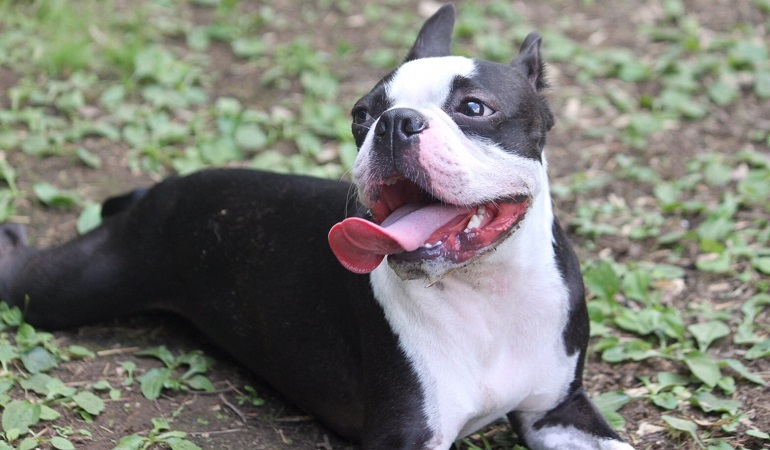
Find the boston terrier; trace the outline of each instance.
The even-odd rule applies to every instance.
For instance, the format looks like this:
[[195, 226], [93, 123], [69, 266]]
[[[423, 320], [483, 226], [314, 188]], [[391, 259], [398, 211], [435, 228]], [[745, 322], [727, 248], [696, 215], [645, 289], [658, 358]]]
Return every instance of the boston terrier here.
[[586, 395], [581, 381], [589, 331], [579, 263], [552, 211], [544, 149], [554, 119], [542, 92], [546, 86], [538, 33], [529, 34], [510, 65], [453, 56], [449, 53], [455, 9], [447, 4], [425, 23], [405, 61], [354, 105], [352, 131], [360, 151], [353, 169], [357, 202], [348, 183], [241, 169], [207, 170], [105, 201], [102, 226], [61, 246], [40, 250], [28, 246], [22, 226], [8, 224], [0, 228], [0, 297], [22, 308], [29, 324], [50, 329], [78, 326], [147, 310], [174, 311], [301, 408], [344, 437], [360, 442], [364, 450], [446, 450], [459, 438], [507, 415], [521, 442], [532, 449], [628, 449]]

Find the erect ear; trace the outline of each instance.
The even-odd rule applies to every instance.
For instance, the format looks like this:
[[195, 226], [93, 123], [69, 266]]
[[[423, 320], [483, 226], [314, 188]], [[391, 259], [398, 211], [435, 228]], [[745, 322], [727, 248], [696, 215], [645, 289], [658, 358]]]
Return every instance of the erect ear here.
[[413, 46], [404, 61], [405, 62], [421, 58], [451, 56], [451, 41], [454, 24], [455, 14], [455, 10], [454, 6], [450, 4], [444, 5], [425, 22], [421, 29]]
[[533, 32], [526, 37], [521, 46], [519, 55], [511, 62], [511, 65], [521, 71], [528, 79], [534, 88], [538, 91], [547, 86], [545, 78], [545, 71], [544, 64], [541, 58], [540, 49], [542, 39], [539, 33]]

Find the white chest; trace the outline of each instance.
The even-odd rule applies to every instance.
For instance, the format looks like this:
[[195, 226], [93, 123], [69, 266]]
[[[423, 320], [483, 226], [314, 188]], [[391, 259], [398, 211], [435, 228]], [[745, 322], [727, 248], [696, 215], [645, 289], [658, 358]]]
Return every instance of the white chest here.
[[568, 293], [551, 258], [544, 258], [526, 271], [513, 271], [503, 262], [491, 260], [500, 258], [492, 257], [481, 266], [466, 268], [428, 288], [423, 281], [402, 281], [384, 264], [372, 273], [373, 288], [406, 354], [411, 361], [425, 392], [426, 414], [436, 437], [430, 448], [447, 448], [457, 438], [472, 432], [514, 410], [548, 410], [566, 393], [573, 376], [578, 355], [567, 356], [563, 340], [563, 331], [568, 319]]

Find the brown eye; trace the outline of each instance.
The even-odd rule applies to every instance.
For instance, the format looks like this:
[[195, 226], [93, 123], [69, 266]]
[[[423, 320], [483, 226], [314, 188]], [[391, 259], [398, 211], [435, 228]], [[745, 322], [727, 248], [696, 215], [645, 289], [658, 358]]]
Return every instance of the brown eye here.
[[357, 125], [363, 125], [372, 119], [366, 108], [360, 107], [362, 108], [356, 108], [352, 113], [353, 119], [353, 123]]
[[473, 117], [481, 117], [488, 116], [496, 112], [491, 108], [482, 102], [474, 99], [469, 99], [471, 100], [466, 100], [461, 103], [458, 109], [458, 112], [466, 116]]

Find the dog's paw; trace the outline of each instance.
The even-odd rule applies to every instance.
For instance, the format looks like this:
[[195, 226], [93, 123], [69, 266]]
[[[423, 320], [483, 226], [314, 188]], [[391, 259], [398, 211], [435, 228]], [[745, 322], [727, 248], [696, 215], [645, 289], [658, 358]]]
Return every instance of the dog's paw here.
[[627, 443], [615, 440], [611, 440], [601, 444], [600, 450], [635, 450], [632, 446]]

